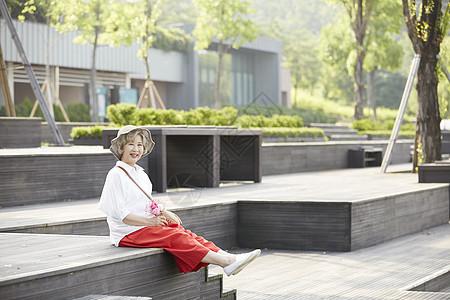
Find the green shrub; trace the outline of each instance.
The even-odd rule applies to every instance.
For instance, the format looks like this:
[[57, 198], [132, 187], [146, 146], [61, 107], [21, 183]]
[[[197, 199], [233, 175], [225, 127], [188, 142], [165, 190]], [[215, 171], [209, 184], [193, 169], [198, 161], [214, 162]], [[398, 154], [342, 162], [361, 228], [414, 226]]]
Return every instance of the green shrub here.
[[[392, 131], [393, 130], [368, 130], [364, 131], [359, 131], [358, 134], [365, 135], [369, 135], [383, 137], [389, 139], [391, 135]], [[400, 130], [398, 136], [398, 138], [414, 139], [415, 133], [415, 131]]]
[[107, 128], [109, 126], [94, 125], [96, 126], [77, 127], [73, 127], [70, 134], [71, 138], [76, 138], [92, 136], [91, 137], [97, 136], [98, 138], [102, 138], [102, 133], [103, 129]]
[[352, 125], [352, 128], [360, 131], [375, 130], [375, 121], [372, 119], [363, 119], [359, 120], [355, 120]]
[[[393, 128], [395, 123], [395, 120], [383, 120], [385, 121], [380, 120], [366, 119], [360, 119], [362, 120], [357, 120], [352, 123], [352, 128], [357, 129], [360, 131], [392, 131]], [[406, 122], [403, 122], [402, 126], [401, 127], [401, 131], [414, 131], [415, 129], [415, 124]]]
[[269, 127], [291, 127], [293, 128], [298, 127], [303, 127], [303, 123], [301, 118], [297, 116], [274, 115], [271, 117], [267, 117], [260, 115], [256, 116], [252, 115], [242, 115], [237, 118], [236, 122], [239, 127], [243, 128], [260, 127], [258, 128]]
[[264, 127], [263, 129], [262, 127], [263, 136], [268, 137], [278, 136], [289, 137], [296, 137], [300, 136], [309, 137], [314, 137], [316, 138], [325, 136], [324, 135], [324, 130], [320, 128], [316, 128], [304, 127], [300, 128], [280, 127]]
[[[84, 103], [71, 103], [63, 105], [65, 110], [68, 117], [71, 122], [91, 122], [91, 119], [88, 105]], [[16, 117], [29, 117], [31, 113], [34, 103], [27, 96], [23, 102], [15, 106]], [[53, 103], [54, 118], [56, 122], [64, 122], [66, 121], [59, 106]], [[45, 119], [39, 105], [34, 116], [37, 117], [41, 117], [44, 121]]]
[[118, 126], [123, 126], [133, 124], [131, 125], [135, 125], [138, 123], [137, 119], [137, 112], [136, 114], [137, 109], [135, 105], [131, 104], [123, 103], [118, 103], [120, 104], [110, 105], [107, 108], [107, 112], [106, 116], [112, 123]]
[[186, 112], [170, 109], [162, 110], [164, 109], [143, 108], [137, 109], [133, 104], [117, 104], [108, 106], [107, 111], [107, 116], [110, 121], [117, 126], [122, 126], [130, 124], [139, 126], [148, 125], [205, 125], [226, 126], [235, 125], [238, 113], [237, 109], [230, 107], [225, 107], [220, 110], [212, 109], [208, 107], [200, 107]]
[[225, 107], [217, 111], [217, 114], [215, 118], [215, 123], [212, 125], [221, 126], [230, 126], [235, 125], [238, 115], [238, 111], [236, 108], [230, 107]]
[[400, 130], [403, 131], [414, 131], [414, 133], [416, 129], [416, 125], [413, 123], [403, 123]]
[[277, 115], [273, 115], [272, 118], [278, 125], [277, 127], [303, 127], [303, 122], [301, 118], [297, 116], [291, 116], [281, 115], [275, 114]]
[[160, 117], [156, 109], [150, 108], [142, 108], [137, 110], [136, 109], [135, 115], [136, 113], [136, 121], [134, 125], [138, 126], [147, 125], [152, 125], [159, 124], [160, 120]]
[[158, 110], [158, 112], [161, 118], [160, 123], [160, 125], [180, 125], [184, 123], [183, 115], [183, 111], [177, 111], [172, 109], [164, 110], [160, 109], [162, 110]]
[[[90, 110], [88, 105], [84, 103], [69, 103], [65, 105], [64, 106], [69, 119], [72, 122], [91, 122]], [[59, 111], [59, 106], [58, 109]], [[62, 118], [62, 113], [61, 116]]]
[[[31, 112], [34, 105], [34, 102], [31, 102], [31, 101], [27, 96], [22, 103], [15, 105], [15, 110], [17, 118], [18, 117], [29, 117]], [[36, 113], [35, 112], [35, 117], [43, 117], [42, 113], [39, 106]]]
[[184, 120], [186, 124], [193, 125], [200, 125], [202, 124], [202, 120], [200, 115], [196, 110], [192, 109], [190, 109], [190, 110], [184, 113]]

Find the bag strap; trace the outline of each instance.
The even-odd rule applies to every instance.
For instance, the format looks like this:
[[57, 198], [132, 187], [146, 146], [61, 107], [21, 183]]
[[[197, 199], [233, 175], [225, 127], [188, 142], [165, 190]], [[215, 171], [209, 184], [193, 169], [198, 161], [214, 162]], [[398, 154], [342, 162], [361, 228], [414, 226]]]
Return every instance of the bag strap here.
[[138, 184], [131, 176], [123, 167], [119, 166], [116, 166], [119, 168], [123, 170], [126, 174], [136, 185], [152, 202], [154, 202], [153, 198], [146, 193]]

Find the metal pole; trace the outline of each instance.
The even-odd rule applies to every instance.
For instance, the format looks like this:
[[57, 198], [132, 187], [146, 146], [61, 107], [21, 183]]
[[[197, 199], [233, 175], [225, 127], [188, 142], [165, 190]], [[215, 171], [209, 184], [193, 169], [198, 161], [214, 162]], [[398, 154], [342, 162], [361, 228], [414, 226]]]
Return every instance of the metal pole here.
[[37, 100], [38, 100], [45, 119], [54, 135], [58, 145], [65, 145], [64, 140], [61, 135], [52, 116], [51, 115], [47, 105], [43, 94], [40, 89], [33, 70], [26, 56], [25, 52], [19, 39], [17, 33], [15, 29], [8, 9], [4, 0], [0, 0], [0, 9], [5, 20], [20, 56], [30, 81], [31, 86]]
[[388, 166], [391, 160], [392, 153], [394, 145], [397, 139], [398, 135], [403, 119], [406, 108], [415, 77], [418, 69], [421, 57], [420, 54], [415, 54], [413, 60], [408, 78], [405, 87], [400, 105], [396, 120], [391, 134], [389, 143], [386, 149], [385, 155], [384, 155], [381, 167], [381, 174], [385, 173]]

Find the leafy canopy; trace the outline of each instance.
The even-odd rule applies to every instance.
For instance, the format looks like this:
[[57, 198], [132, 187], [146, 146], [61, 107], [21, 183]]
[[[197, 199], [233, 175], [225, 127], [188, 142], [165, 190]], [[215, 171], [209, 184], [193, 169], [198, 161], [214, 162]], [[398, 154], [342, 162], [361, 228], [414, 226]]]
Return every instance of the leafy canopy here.
[[98, 37], [97, 43], [113, 46], [119, 46], [123, 44], [130, 45], [134, 39], [133, 33], [130, 29], [128, 18], [131, 12], [131, 7], [127, 5], [122, 5], [119, 1], [109, 0], [97, 0], [93, 1], [73, 0], [63, 0], [65, 1], [52, 0], [48, 9], [48, 13], [52, 26], [62, 33], [70, 31], [77, 31], [78, 34], [73, 41], [80, 44], [89, 43], [94, 44], [97, 32]]
[[198, 16], [196, 26], [192, 34], [198, 38], [195, 49], [200, 50], [208, 48], [213, 38], [217, 38], [221, 41], [226, 41], [231, 40], [232, 47], [236, 49], [247, 41], [252, 41], [257, 37], [258, 31], [256, 26], [252, 20], [246, 16], [253, 11], [251, 7], [251, 2], [238, 0], [221, 1], [213, 0], [192, 0], [198, 11]]

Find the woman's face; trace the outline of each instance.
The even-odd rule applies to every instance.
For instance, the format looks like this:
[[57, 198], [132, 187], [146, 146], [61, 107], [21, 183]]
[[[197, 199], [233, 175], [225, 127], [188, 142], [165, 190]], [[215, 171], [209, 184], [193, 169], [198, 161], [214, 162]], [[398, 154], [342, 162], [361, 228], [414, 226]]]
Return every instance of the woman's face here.
[[121, 159], [122, 162], [129, 164], [129, 165], [134, 167], [136, 162], [142, 157], [144, 150], [143, 140], [141, 135], [139, 134], [133, 138], [129, 141], [124, 144], [123, 149], [123, 153]]

